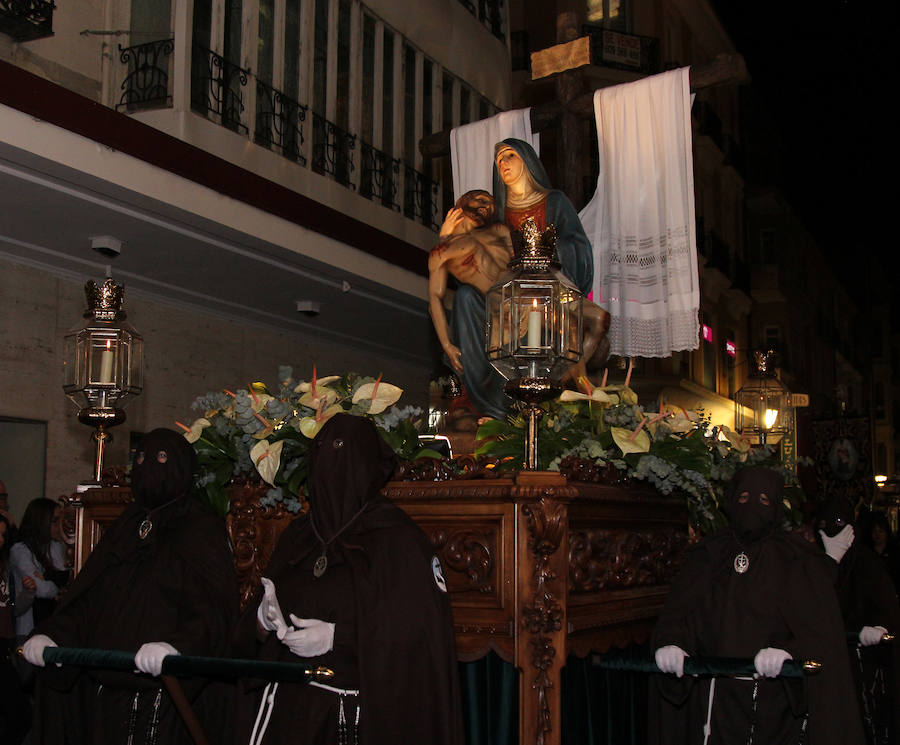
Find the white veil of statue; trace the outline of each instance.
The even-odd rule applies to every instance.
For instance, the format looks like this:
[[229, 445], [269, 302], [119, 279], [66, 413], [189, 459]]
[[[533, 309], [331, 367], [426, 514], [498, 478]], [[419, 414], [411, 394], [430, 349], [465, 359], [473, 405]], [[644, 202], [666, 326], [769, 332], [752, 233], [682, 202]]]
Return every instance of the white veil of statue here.
[[594, 249], [594, 301], [612, 315], [609, 339], [612, 353], [629, 357], [665, 357], [676, 351], [695, 349], [699, 344], [699, 289], [696, 247], [693, 170], [691, 139], [689, 68], [682, 68], [630, 83], [596, 90], [594, 100], [600, 167], [596, 194], [579, 215]]

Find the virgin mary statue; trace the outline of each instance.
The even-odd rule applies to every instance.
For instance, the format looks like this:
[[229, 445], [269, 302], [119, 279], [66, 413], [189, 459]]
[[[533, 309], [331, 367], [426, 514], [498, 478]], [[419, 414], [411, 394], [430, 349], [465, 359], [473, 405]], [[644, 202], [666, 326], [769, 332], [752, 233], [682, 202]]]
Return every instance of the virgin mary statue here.
[[[513, 231], [520, 230], [522, 222], [529, 217], [534, 218], [540, 232], [553, 223], [557, 232], [557, 255], [564, 274], [586, 295], [590, 291], [593, 278], [593, 260], [591, 246], [574, 207], [563, 192], [551, 188], [546, 172], [531, 145], [519, 139], [510, 138], [496, 144], [493, 174], [493, 188], [498, 218]], [[503, 391], [504, 379], [487, 360], [484, 349], [486, 314], [483, 294], [470, 285], [461, 285], [456, 292], [452, 317], [452, 334], [460, 348], [465, 388], [474, 406], [485, 416], [502, 419], [507, 416], [510, 399]]]

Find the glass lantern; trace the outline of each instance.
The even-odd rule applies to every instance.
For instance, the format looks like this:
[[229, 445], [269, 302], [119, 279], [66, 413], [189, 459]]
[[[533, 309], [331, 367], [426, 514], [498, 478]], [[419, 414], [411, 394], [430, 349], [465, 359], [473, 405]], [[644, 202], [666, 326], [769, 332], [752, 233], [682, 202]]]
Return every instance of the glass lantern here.
[[538, 404], [561, 393], [559, 379], [567, 369], [581, 358], [583, 341], [582, 310], [583, 297], [575, 285], [562, 272], [556, 259], [556, 230], [551, 224], [542, 234], [531, 217], [522, 223], [522, 231], [512, 231], [513, 257], [506, 272], [498, 279], [485, 296], [487, 322], [485, 344], [487, 358], [496, 370], [507, 379], [505, 390], [508, 395], [524, 403], [528, 427], [526, 442], [526, 468], [532, 470], [537, 467], [537, 424], [543, 412]]
[[142, 391], [143, 339], [126, 320], [126, 315], [122, 308], [124, 289], [108, 277], [101, 285], [89, 280], [85, 286], [87, 305], [83, 322], [67, 333], [64, 339], [64, 391], [79, 409], [79, 421], [95, 428], [94, 438], [98, 445], [97, 458], [95, 464], [95, 481], [99, 484], [104, 448], [111, 435], [104, 430], [125, 421], [123, 407]]
[[502, 275], [486, 294], [486, 353], [491, 364], [509, 381], [527, 378], [547, 378], [558, 380], [566, 370], [580, 359], [582, 348], [582, 295], [574, 284], [561, 272], [559, 264], [554, 260], [556, 245], [555, 229], [550, 225], [542, 235], [537, 230], [532, 218], [523, 223], [523, 232], [513, 231], [514, 256], [506, 273]]
[[774, 364], [774, 352], [770, 350], [766, 352], [755, 351], [750, 361], [750, 371], [748, 381], [735, 395], [735, 427], [741, 434], [758, 437], [760, 444], [764, 445], [771, 441], [776, 442], [792, 430], [793, 421], [790, 391], [778, 380]]

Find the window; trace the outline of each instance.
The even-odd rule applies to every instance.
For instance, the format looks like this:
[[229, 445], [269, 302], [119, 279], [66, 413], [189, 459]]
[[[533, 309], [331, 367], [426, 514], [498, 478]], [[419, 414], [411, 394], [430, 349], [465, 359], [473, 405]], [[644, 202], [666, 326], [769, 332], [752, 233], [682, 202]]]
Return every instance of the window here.
[[627, 20], [628, 0], [587, 0], [587, 21], [592, 24], [601, 25], [606, 28], [625, 32], [629, 30]]

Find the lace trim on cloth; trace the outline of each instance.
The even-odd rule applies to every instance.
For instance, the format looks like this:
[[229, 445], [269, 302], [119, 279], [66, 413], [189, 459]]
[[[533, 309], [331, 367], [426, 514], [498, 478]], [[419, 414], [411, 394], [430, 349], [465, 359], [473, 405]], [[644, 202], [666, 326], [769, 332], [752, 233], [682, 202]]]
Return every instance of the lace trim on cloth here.
[[670, 352], [696, 349], [698, 341], [699, 327], [698, 311], [692, 309], [678, 312], [670, 312], [665, 318], [645, 319], [625, 317], [611, 310], [611, 324], [609, 332], [610, 345], [616, 354], [631, 357], [668, 357]]

